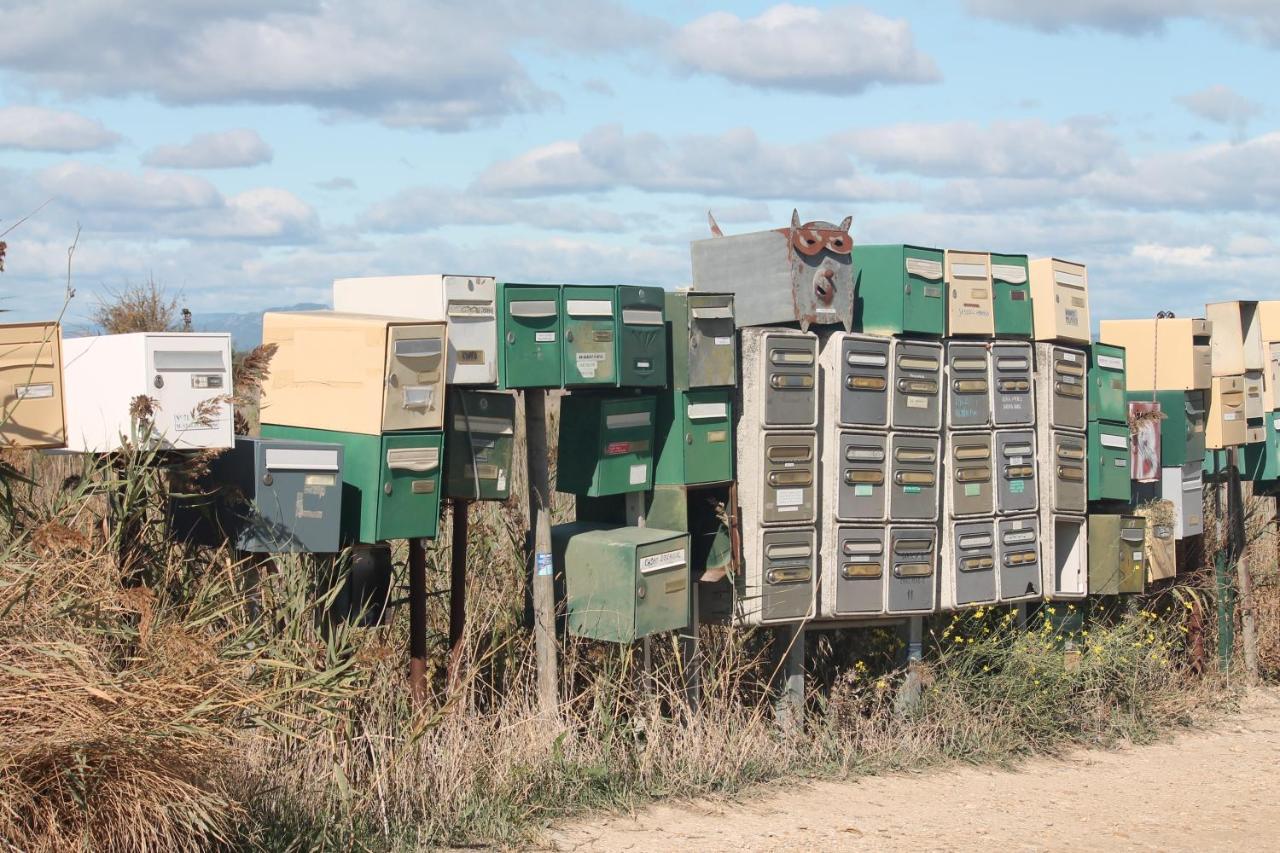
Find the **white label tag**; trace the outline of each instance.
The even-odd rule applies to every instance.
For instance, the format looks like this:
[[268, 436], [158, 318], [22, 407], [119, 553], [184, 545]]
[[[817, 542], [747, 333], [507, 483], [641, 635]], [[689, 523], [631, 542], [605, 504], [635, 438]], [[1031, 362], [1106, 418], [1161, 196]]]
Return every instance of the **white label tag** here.
[[552, 331], [535, 332], [535, 343], [554, 343], [556, 340], [556, 333]]
[[681, 549], [640, 557], [639, 566], [641, 572], [646, 573], [681, 566], [686, 563], [685, 551]]
[[1021, 456], [1014, 456], [1009, 459], [1009, 465], [1020, 465], [1024, 464], [1025, 457]]
[[1123, 449], [1128, 447], [1128, 442], [1127, 437], [1104, 434], [1099, 436], [1099, 441], [1102, 446], [1117, 449]]
[[1098, 366], [1108, 369], [1115, 370], [1124, 370], [1124, 359], [1113, 356], [1098, 355], [1096, 359]]
[[1061, 352], [1060, 354], [1062, 359], [1069, 362], [1077, 362], [1079, 359], [1079, 354], [1072, 352]]
[[1128, 463], [1128, 459], [1117, 458], [1113, 463], [1115, 467], [1127, 467]]
[[727, 346], [732, 344], [733, 340], [732, 336], [718, 336], [713, 338], [714, 345], [719, 346]]
[[1143, 557], [1143, 552], [1139, 551], [1132, 551], [1132, 559], [1135, 561], [1141, 561]]
[[336, 474], [308, 474], [304, 476], [304, 485], [314, 487], [333, 487], [336, 483]]
[[1223, 418], [1226, 421], [1234, 421], [1239, 419], [1239, 413], [1232, 412], [1234, 413], [1224, 413]]
[[499, 469], [496, 485], [497, 491], [505, 491], [507, 487], [507, 475], [505, 469]]
[[606, 353], [579, 352], [575, 356], [575, 362], [578, 370], [581, 375], [586, 378], [595, 378], [598, 367], [606, 358]]
[[629, 485], [641, 485], [647, 482], [648, 476], [648, 471], [647, 464], [643, 464], [630, 465], [629, 474]]
[[905, 405], [909, 408], [920, 409], [924, 409], [928, 407], [928, 398], [916, 396], [906, 396]]
[[54, 394], [54, 385], [51, 383], [41, 383], [43, 384], [21, 385], [15, 386], [15, 394], [17, 399], [34, 399], [51, 398]]
[[776, 492], [776, 502], [779, 510], [798, 508], [803, 502], [804, 489], [778, 489]]

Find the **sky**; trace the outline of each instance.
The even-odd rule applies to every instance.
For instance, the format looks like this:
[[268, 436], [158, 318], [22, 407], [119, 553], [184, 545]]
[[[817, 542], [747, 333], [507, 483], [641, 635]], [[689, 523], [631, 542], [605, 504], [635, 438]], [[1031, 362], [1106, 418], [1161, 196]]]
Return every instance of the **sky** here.
[[62, 310], [72, 240], [70, 325], [82, 324], [104, 294], [153, 278], [199, 315], [328, 300], [332, 278], [358, 275], [454, 272], [526, 281], [689, 284], [689, 241], [708, 236], [708, 209], [728, 234], [784, 226], [796, 207], [802, 220], [853, 220], [853, 239], [1057, 256], [1089, 265], [1093, 318], [1200, 314], [1206, 300], [1280, 297], [1280, 3], [1270, 0], [932, 0], [861, 5], [514, 0], [332, 0], [0, 0], [0, 231], [9, 245], [0, 290], [6, 321], [48, 319]]

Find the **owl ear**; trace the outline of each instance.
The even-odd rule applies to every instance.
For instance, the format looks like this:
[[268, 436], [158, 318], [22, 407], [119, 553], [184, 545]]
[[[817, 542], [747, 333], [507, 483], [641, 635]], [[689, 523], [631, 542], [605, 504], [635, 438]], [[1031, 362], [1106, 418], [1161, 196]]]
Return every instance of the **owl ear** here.
[[710, 231], [714, 237], [724, 237], [723, 233], [713, 216], [710, 210], [708, 210], [707, 215]]
[[846, 216], [839, 226], [838, 230], [843, 232], [848, 233], [852, 223], [852, 215]]
[[798, 209], [793, 209], [791, 224], [792, 229], [799, 229], [802, 224], [798, 215]]

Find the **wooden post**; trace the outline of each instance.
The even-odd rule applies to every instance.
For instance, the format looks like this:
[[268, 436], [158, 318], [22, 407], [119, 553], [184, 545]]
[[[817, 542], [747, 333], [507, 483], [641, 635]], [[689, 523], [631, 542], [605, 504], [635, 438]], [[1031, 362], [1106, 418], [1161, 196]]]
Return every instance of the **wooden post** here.
[[1229, 477], [1228, 503], [1232, 544], [1232, 553], [1235, 563], [1240, 605], [1243, 650], [1246, 678], [1249, 683], [1257, 683], [1259, 679], [1258, 651], [1256, 623], [1253, 604], [1251, 572], [1246, 557], [1246, 547], [1245, 514], [1242, 487], [1238, 465], [1238, 449], [1233, 447], [1228, 451]]
[[450, 576], [450, 605], [448, 682], [451, 690], [456, 689], [460, 684], [466, 611], [466, 574], [468, 550], [469, 511], [470, 501], [463, 499], [453, 499], [452, 505], [451, 567]]
[[1213, 455], [1215, 516], [1217, 520], [1217, 548], [1214, 558], [1215, 594], [1217, 617], [1217, 639], [1219, 667], [1223, 673], [1229, 673], [1233, 656], [1234, 636], [1234, 609], [1231, 600], [1231, 590], [1228, 568], [1229, 555], [1233, 539], [1229, 517], [1231, 502], [1229, 496], [1224, 501], [1224, 492], [1228, 491], [1221, 468], [1220, 450], [1210, 450]]
[[[645, 527], [647, 523], [644, 492], [629, 492], [624, 495], [624, 508], [627, 526]], [[652, 667], [652, 637], [647, 635], [641, 639], [642, 653], [642, 675], [641, 680], [643, 689], [651, 698], [654, 694], [656, 688]]]
[[409, 629], [410, 677], [410, 691], [415, 704], [420, 706], [425, 702], [427, 691], [427, 604], [426, 557], [424, 540], [420, 538], [408, 539], [409, 607], [410, 624]]
[[546, 391], [542, 389], [524, 390], [528, 476], [530, 525], [533, 536], [533, 558], [531, 576], [537, 675], [537, 689], [541, 711], [548, 716], [559, 715], [558, 658], [556, 644], [554, 572], [551, 548], [550, 523], [549, 448], [547, 438]]

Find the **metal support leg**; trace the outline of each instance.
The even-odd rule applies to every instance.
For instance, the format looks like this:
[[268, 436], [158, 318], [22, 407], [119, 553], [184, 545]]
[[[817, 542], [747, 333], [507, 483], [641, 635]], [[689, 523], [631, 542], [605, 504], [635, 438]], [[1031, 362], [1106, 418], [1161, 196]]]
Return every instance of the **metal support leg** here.
[[803, 725], [805, 694], [804, 656], [805, 652], [805, 628], [802, 623], [778, 628], [776, 638], [779, 645], [778, 685], [779, 689], [775, 708], [777, 722], [784, 730], [793, 731]]
[[923, 655], [923, 616], [911, 616], [908, 620], [907, 673], [895, 701], [895, 710], [899, 715], [911, 712], [919, 702], [922, 689], [922, 681], [920, 669]]

